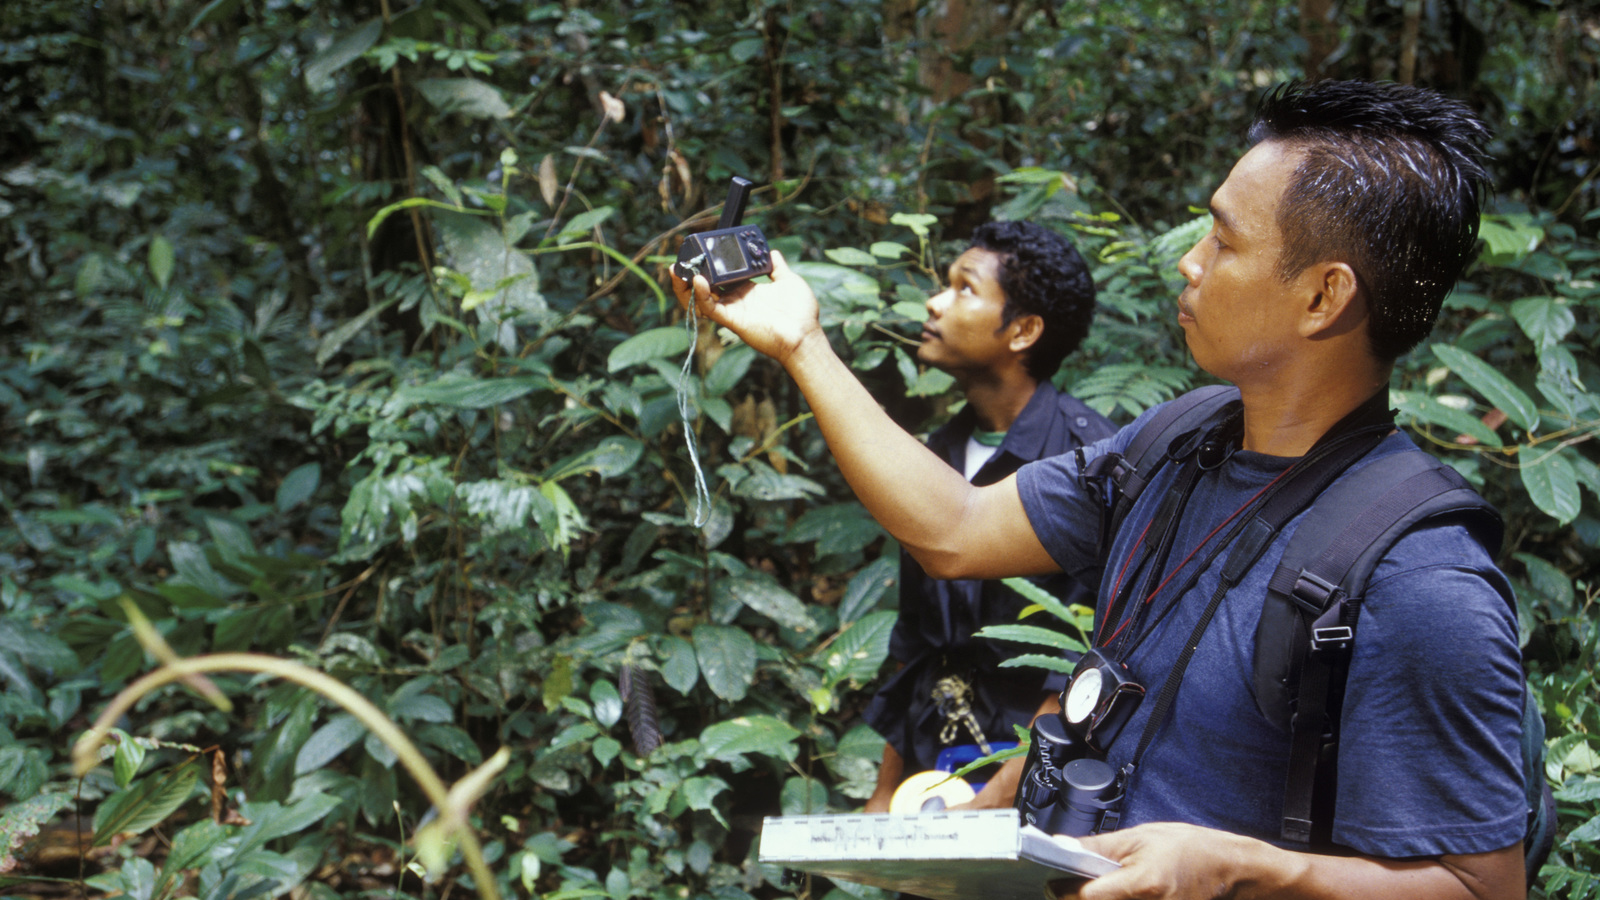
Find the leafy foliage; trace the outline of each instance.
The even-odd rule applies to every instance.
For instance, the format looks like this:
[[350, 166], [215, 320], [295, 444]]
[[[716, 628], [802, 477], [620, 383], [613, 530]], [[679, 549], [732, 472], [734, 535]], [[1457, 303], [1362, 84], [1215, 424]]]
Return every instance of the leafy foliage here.
[[[407, 7], [350, 2], [36, 3], [0, 6], [0, 599], [0, 845], [31, 875], [25, 833], [48, 823], [72, 794], [113, 849], [88, 887], [138, 897], [447, 892], [407, 868], [427, 806], [386, 745], [298, 686], [219, 676], [235, 713], [165, 688], [138, 710], [107, 764], [77, 783], [66, 769], [67, 739], [149, 663], [121, 605], [131, 601], [178, 655], [247, 650], [289, 657], [327, 672], [379, 704], [447, 775], [460, 776], [507, 746], [512, 761], [475, 808], [502, 890], [568, 897], [741, 899], [785, 890], [755, 861], [751, 831], [765, 813], [852, 809], [870, 793], [881, 744], [856, 715], [887, 654], [897, 550], [846, 491], [782, 370], [671, 307], [663, 269], [684, 230], [708, 226], [730, 174], [766, 183], [750, 212], [820, 293], [833, 342], [899, 420], [918, 430], [951, 413], [948, 378], [919, 368], [909, 350], [926, 298], [972, 225], [990, 216], [1034, 218], [1070, 233], [1093, 263], [1103, 311], [1058, 381], [1121, 420], [1197, 383], [1171, 312], [1177, 272], [1261, 87], [1305, 72], [1313, 52], [1294, 7], [1211, 3], [975, 6], [592, 3], [426, 0]], [[1387, 4], [1357, 4], [1334, 15], [1336, 51], [1316, 60], [1330, 74], [1392, 76], [1406, 34], [1417, 34], [1418, 77], [1474, 101], [1498, 125], [1501, 197], [1484, 230], [1486, 252], [1427, 345], [1405, 361], [1395, 395], [1411, 426], [1501, 506], [1510, 526], [1505, 561], [1522, 597], [1527, 656], [1548, 715], [1563, 834], [1543, 887], [1551, 898], [1596, 896], [1595, 586], [1597, 277], [1593, 15], [1572, 4], [1434, 5], [1413, 33]], [[215, 746], [238, 774], [223, 788], [190, 758]], [[149, 860], [124, 835], [154, 829], [164, 850]], [[698, 526], [691, 435], [709, 495]], [[396, 872], [380, 884], [362, 859], [381, 860]]]

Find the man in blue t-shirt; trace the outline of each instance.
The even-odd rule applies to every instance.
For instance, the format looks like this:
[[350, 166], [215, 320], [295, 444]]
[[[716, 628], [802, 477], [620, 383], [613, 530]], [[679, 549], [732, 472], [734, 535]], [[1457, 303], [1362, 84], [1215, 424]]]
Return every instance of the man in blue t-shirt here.
[[[1062, 571], [1098, 588], [1096, 648], [1120, 660], [1143, 685], [1160, 686], [1214, 587], [1226, 554], [1210, 554], [1231, 516], [1347, 418], [1387, 404], [1384, 395], [1395, 361], [1425, 337], [1476, 244], [1487, 128], [1466, 106], [1424, 89], [1363, 81], [1283, 85], [1264, 96], [1250, 131], [1251, 145], [1211, 198], [1212, 228], [1178, 263], [1186, 284], [1175, 306], [1198, 367], [1238, 387], [1243, 408], [1236, 427], [1179, 509], [1166, 517], [1135, 512], [1114, 536], [1104, 565], [1095, 552], [1099, 511], [1076, 480], [1077, 459], [1043, 460], [992, 486], [973, 487], [885, 417], [827, 344], [809, 288], [779, 260], [771, 281], [714, 298], [702, 282], [675, 285], [680, 297], [784, 365], [804, 393], [843, 473], [872, 514], [936, 577], [988, 578]], [[1120, 897], [1521, 898], [1524, 892], [1519, 653], [1504, 580], [1460, 527], [1421, 527], [1401, 538], [1372, 571], [1342, 707], [1333, 839], [1348, 850], [1343, 856], [1304, 853], [1275, 843], [1286, 746], [1253, 704], [1251, 632], [1263, 598], [1262, 580], [1276, 563], [1292, 522], [1224, 600], [1184, 672], [1181, 688], [1128, 784], [1125, 827], [1082, 841], [1122, 867], [1078, 886], [1073, 895], [1094, 900]], [[1107, 750], [1113, 763], [1131, 758], [1153, 704], [1145, 702]], [[1415, 453], [1401, 435], [1390, 435], [1356, 467], [1386, 453]], [[1084, 455], [1121, 449], [1138, 423]], [[1130, 585], [1138, 585], [1118, 617], [1108, 605]], [[1167, 544], [1154, 557], [1135, 553], [1142, 538]]]
[[[1074, 398], [1057, 391], [1049, 379], [1086, 336], [1094, 312], [1096, 288], [1084, 260], [1064, 236], [1032, 222], [992, 222], [975, 229], [971, 245], [948, 268], [949, 287], [929, 298], [918, 359], [953, 376], [967, 403], [953, 419], [931, 435], [927, 446], [975, 485], [991, 484], [1015, 473], [1023, 463], [1065, 453], [1113, 434], [1112, 423]], [[887, 812], [895, 790], [907, 776], [934, 768], [941, 751], [952, 746], [1014, 740], [1013, 725], [1028, 725], [1035, 714], [1066, 682], [1032, 667], [1001, 668], [1001, 663], [1030, 649], [973, 637], [983, 626], [1015, 623], [1027, 601], [997, 581], [933, 579], [907, 553], [901, 552], [899, 615], [890, 640], [891, 657], [902, 664], [870, 701], [863, 718], [887, 741], [875, 791], [864, 806], [867, 812]], [[1092, 592], [1061, 574], [1038, 579], [1039, 586], [1066, 603], [1093, 604]]]

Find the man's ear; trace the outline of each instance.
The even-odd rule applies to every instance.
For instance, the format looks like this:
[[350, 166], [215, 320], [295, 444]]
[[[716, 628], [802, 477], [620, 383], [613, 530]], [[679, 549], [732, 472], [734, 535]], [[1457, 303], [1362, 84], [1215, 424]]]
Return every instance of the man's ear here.
[[1007, 327], [1011, 334], [1009, 342], [1010, 349], [1014, 352], [1023, 352], [1029, 349], [1042, 337], [1043, 329], [1043, 321], [1041, 316], [1035, 315], [1022, 315], [1013, 320]]
[[1365, 322], [1368, 314], [1365, 295], [1352, 268], [1345, 262], [1328, 262], [1309, 267], [1303, 276], [1306, 280], [1308, 298], [1302, 319], [1301, 334], [1310, 339], [1325, 338], [1347, 333]]

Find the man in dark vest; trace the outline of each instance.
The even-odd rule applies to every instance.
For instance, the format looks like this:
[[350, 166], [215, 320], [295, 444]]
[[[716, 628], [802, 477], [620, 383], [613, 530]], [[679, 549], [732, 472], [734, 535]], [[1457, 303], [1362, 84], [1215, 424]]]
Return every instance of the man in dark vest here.
[[[1126, 781], [1118, 829], [1082, 840], [1122, 868], [1062, 892], [1085, 898], [1522, 898], [1526, 893], [1522, 841], [1527, 818], [1520, 747], [1524, 691], [1510, 586], [1483, 546], [1458, 522], [1425, 520], [1386, 549], [1367, 584], [1343, 693], [1331, 838], [1339, 853], [1307, 853], [1282, 838], [1283, 793], [1291, 741], [1255, 704], [1253, 640], [1271, 572], [1296, 528], [1289, 521], [1244, 571], [1227, 570], [1229, 536], [1292, 471], [1313, 471], [1323, 444], [1385, 415], [1393, 363], [1428, 335], [1445, 297], [1472, 258], [1487, 175], [1483, 162], [1488, 129], [1465, 105], [1424, 89], [1363, 81], [1283, 85], [1264, 96], [1250, 131], [1251, 146], [1211, 198], [1212, 227], [1178, 264], [1185, 283], [1174, 310], [1198, 367], [1238, 388], [1242, 407], [1189, 462], [1161, 470], [1122, 521], [1102, 562], [1098, 523], [1103, 503], [1079, 477], [1097, 456], [1125, 451], [1141, 420], [1079, 453], [1033, 462], [994, 486], [974, 487], [884, 415], [828, 345], [807, 284], [780, 262], [771, 280], [713, 299], [703, 279], [677, 286], [679, 296], [785, 366], [804, 394], [843, 474], [871, 513], [936, 578], [988, 578], [1062, 571], [1098, 589], [1095, 651], [1112, 663], [1101, 684], [1140, 684], [1156, 692], [1174, 670], [1184, 673], [1175, 694], [1142, 700], [1103, 753]], [[1382, 456], [1422, 452], [1392, 427], [1328, 488]]]
[[[926, 445], [974, 485], [990, 485], [1014, 473], [1023, 463], [1064, 453], [1113, 434], [1111, 422], [1052, 385], [1050, 378], [1085, 337], [1095, 310], [1095, 285], [1083, 259], [1066, 238], [1036, 223], [994, 222], [976, 228], [970, 246], [948, 268], [949, 287], [930, 298], [917, 359], [952, 375], [966, 402], [953, 419], [931, 435]], [[891, 637], [891, 656], [902, 665], [873, 698], [864, 717], [887, 741], [875, 793], [865, 805], [868, 812], [887, 811], [894, 791], [906, 776], [933, 768], [940, 752], [952, 746], [1015, 740], [1013, 725], [1027, 725], [1040, 707], [1060, 692], [1065, 676], [1048, 677], [1039, 668], [1001, 667], [1000, 663], [1029, 649], [973, 637], [983, 626], [1015, 623], [1027, 602], [997, 581], [933, 579], [906, 553], [901, 553], [899, 617]], [[1038, 585], [1065, 603], [1093, 604], [1093, 593], [1062, 574], [1037, 580]]]

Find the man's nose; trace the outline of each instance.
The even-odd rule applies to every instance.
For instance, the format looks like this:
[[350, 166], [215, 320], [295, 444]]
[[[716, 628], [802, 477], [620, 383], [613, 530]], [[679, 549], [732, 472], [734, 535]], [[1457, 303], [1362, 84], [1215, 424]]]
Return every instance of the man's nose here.
[[1205, 239], [1200, 240], [1179, 260], [1177, 267], [1180, 274], [1188, 284], [1193, 285], [1197, 284], [1203, 271], [1200, 260], [1202, 245]]
[[945, 309], [946, 309], [953, 292], [948, 288], [929, 297], [925, 305], [930, 316], [935, 318], [941, 316]]

